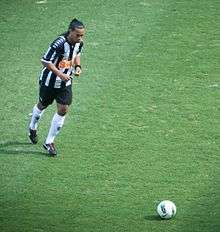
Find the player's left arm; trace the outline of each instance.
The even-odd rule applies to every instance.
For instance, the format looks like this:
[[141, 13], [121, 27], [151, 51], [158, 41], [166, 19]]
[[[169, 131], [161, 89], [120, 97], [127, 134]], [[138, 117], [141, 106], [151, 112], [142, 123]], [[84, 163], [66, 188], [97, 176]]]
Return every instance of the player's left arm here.
[[80, 59], [80, 55], [77, 55], [74, 60], [75, 74], [75, 76], [80, 76], [81, 72], [82, 72]]
[[75, 56], [74, 60], [73, 64], [74, 62], [75, 72], [75, 76], [80, 76], [80, 75], [82, 71], [80, 57], [83, 47], [83, 41], [81, 41], [80, 44], [79, 49], [76, 56]]

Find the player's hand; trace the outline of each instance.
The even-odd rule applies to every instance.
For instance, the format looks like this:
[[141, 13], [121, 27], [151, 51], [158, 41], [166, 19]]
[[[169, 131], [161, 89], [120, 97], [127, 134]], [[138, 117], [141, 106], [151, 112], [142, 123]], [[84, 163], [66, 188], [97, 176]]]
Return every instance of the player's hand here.
[[67, 74], [62, 73], [62, 75], [60, 75], [60, 77], [63, 81], [68, 82], [70, 79], [71, 81], [71, 76]]
[[82, 71], [80, 67], [76, 67], [74, 75], [78, 77], [79, 77]]

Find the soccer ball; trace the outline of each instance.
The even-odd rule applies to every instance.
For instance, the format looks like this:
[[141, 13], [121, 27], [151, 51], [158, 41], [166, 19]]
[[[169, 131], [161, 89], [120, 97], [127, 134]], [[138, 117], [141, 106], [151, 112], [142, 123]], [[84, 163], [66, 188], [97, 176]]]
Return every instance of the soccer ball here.
[[175, 216], [176, 212], [176, 208], [175, 204], [171, 201], [167, 200], [163, 200], [165, 201], [161, 201], [158, 205], [157, 208], [157, 212], [159, 216], [163, 219], [170, 219]]

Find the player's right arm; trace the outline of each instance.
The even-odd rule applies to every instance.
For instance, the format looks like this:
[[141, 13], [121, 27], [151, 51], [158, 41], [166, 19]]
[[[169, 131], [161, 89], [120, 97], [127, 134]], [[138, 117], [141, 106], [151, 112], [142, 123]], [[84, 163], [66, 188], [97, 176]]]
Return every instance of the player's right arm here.
[[66, 82], [70, 80], [71, 78], [69, 75], [62, 72], [55, 66], [53, 62], [58, 58], [61, 53], [65, 42], [65, 38], [63, 37], [58, 37], [50, 46], [47, 51], [42, 58], [41, 61], [44, 67], [45, 67], [49, 70], [53, 72], [56, 76], [60, 77], [62, 80]]
[[49, 70], [53, 72], [56, 76], [59, 76], [62, 80], [66, 82], [70, 80], [72, 78], [67, 74], [63, 73], [58, 69], [57, 68], [53, 63], [49, 63], [45, 62], [43, 60], [41, 61], [44, 66], [45, 67]]

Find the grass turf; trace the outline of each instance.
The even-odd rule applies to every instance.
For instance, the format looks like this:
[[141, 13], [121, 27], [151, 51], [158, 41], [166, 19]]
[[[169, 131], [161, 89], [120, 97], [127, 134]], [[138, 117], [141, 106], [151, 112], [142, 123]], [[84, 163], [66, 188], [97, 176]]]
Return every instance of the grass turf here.
[[[1, 76], [0, 97], [1, 101], [0, 128], [0, 206], [0, 231], [14, 231], [170, 231], [215, 232], [219, 230], [220, 199], [219, 166], [219, 104], [219, 28], [219, 4], [218, 0], [166, 1], [91, 1], [48, 1], [9, 1], [2, 0], [0, 4], [1, 14], [1, 33]], [[84, 73], [80, 79], [75, 79], [74, 90], [74, 102], [66, 119], [65, 125], [56, 142], [59, 154], [58, 158], [53, 159], [46, 157], [41, 147], [47, 132], [55, 107], [51, 106], [44, 115], [39, 128], [40, 144], [35, 146], [29, 145], [26, 132], [30, 112], [37, 99], [37, 78], [41, 66], [39, 60], [48, 45], [56, 36], [64, 31], [70, 21], [75, 15], [84, 21], [87, 27], [87, 34], [85, 40], [85, 50], [82, 60]], [[162, 221], [156, 216], [155, 209], [158, 202], [164, 199], [173, 200], [177, 206], [177, 215], [174, 220]]]

